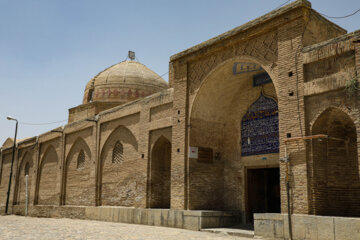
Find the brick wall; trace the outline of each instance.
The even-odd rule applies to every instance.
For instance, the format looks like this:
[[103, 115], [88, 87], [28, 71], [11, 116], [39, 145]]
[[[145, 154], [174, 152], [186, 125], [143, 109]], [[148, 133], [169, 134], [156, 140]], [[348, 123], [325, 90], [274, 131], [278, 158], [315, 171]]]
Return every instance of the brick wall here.
[[[95, 187], [94, 174], [91, 174], [93, 169], [94, 162], [92, 154], [89, 146], [87, 142], [91, 141], [92, 132], [93, 128], [89, 128], [75, 134], [71, 134], [66, 137], [66, 145], [68, 153], [66, 158], [65, 167], [65, 202], [66, 205], [94, 205], [95, 195]], [[78, 156], [82, 150], [84, 158], [83, 156], [84, 163], [79, 163], [79, 161], [82, 161], [82, 156]]]
[[26, 188], [26, 184], [25, 173], [28, 173], [28, 198], [30, 203], [32, 188], [32, 181], [37, 178], [34, 178], [34, 160], [35, 152], [33, 151], [33, 147], [30, 148], [32, 149], [22, 149], [20, 154], [22, 155], [19, 157], [21, 160], [17, 171], [16, 186], [15, 194], [16, 198], [14, 200], [14, 204], [24, 205], [26, 200], [25, 196]]
[[0, 174], [1, 175], [0, 178], [0, 205], [5, 207], [7, 194], [9, 180], [10, 170], [11, 161], [12, 155], [12, 150], [6, 150], [8, 151], [3, 151], [2, 156], [2, 160]]
[[[146, 168], [144, 168], [144, 161], [139, 161], [137, 150], [138, 150], [138, 143], [135, 137], [128, 128], [121, 126], [114, 130], [110, 136], [106, 140], [104, 146], [101, 151], [101, 201], [102, 205], [136, 206], [137, 205], [136, 201], [144, 197], [145, 189], [144, 179], [137, 173], [145, 171], [146, 173]], [[123, 155], [121, 160], [113, 163], [113, 150], [115, 145], [119, 141], [123, 147]]]
[[57, 186], [59, 181], [58, 171], [57, 171], [60, 163], [59, 156], [57, 149], [59, 149], [60, 141], [53, 141], [51, 142], [43, 143], [41, 146], [41, 155], [40, 159], [38, 181], [39, 181], [38, 186], [37, 200], [37, 204], [42, 205], [59, 205], [59, 194]]

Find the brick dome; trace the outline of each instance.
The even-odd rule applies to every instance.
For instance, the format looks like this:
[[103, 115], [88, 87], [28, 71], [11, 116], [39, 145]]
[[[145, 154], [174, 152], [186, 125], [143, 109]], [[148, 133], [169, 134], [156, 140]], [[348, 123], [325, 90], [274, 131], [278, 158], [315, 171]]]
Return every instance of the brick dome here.
[[113, 102], [124, 103], [138, 99], [152, 94], [168, 88], [167, 82], [154, 72], [142, 64], [136, 61], [123, 61], [108, 68], [96, 75], [94, 78], [90, 80], [86, 86], [83, 100], [83, 104], [91, 102]]

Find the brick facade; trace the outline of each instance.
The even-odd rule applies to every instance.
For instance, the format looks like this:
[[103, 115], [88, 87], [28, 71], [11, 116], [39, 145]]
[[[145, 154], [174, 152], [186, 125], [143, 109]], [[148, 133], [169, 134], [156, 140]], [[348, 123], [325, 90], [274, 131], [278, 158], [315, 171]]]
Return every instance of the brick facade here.
[[[94, 103], [71, 109], [69, 122], [66, 126], [19, 143], [16, 154], [14, 181], [11, 197], [11, 205], [24, 205], [24, 173], [27, 162], [29, 167], [30, 205], [119, 206], [141, 208], [165, 208], [185, 210], [204, 210], [237, 211], [243, 218], [243, 222], [249, 221], [250, 206], [248, 197], [250, 193], [248, 171], [252, 169], [280, 169], [279, 184], [268, 192], [276, 194], [276, 187], [280, 186], [281, 212], [287, 212], [287, 199], [285, 185], [286, 165], [278, 162], [280, 157], [290, 156], [290, 204], [292, 213], [328, 215], [360, 216], [360, 210], [357, 206], [360, 194], [359, 169], [359, 122], [358, 93], [348, 96], [344, 89], [351, 79], [357, 80], [357, 73], [360, 69], [360, 48], [358, 32], [348, 34], [341, 28], [325, 19], [313, 9], [308, 1], [299, 0], [284, 7], [171, 57], [170, 61], [169, 84], [171, 88], [116, 107]], [[279, 147], [278, 152], [246, 156], [242, 154], [241, 126], [243, 117], [260, 96], [275, 100], [278, 110], [278, 125]], [[2, 147], [0, 170], [0, 206], [5, 203], [11, 156], [11, 147]], [[327, 139], [322, 142], [307, 140], [285, 143], [286, 139], [322, 134], [346, 140], [341, 146]], [[268, 73], [272, 81], [255, 86], [253, 82], [254, 75]], [[203, 161], [189, 157], [188, 147], [199, 147], [199, 153], [209, 157]]]

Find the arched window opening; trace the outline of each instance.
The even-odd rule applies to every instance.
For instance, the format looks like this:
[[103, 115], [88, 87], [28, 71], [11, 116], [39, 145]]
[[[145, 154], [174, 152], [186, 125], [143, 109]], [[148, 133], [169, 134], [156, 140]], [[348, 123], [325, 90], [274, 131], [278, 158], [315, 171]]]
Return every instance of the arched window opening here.
[[81, 150], [78, 155], [77, 162], [77, 169], [81, 169], [85, 167], [85, 155], [84, 150]]
[[123, 161], [123, 146], [118, 140], [115, 144], [114, 149], [113, 147], [112, 163], [119, 163]]
[[24, 175], [24, 176], [29, 175], [30, 165], [28, 161], [25, 166]]
[[89, 103], [93, 101], [94, 89], [90, 89], [87, 96], [87, 102], [89, 102]]

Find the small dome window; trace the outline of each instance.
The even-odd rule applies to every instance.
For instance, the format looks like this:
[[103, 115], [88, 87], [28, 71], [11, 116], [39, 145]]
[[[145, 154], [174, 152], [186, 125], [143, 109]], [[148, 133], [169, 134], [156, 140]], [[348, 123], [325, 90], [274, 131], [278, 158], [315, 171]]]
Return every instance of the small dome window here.
[[123, 145], [118, 141], [117, 141], [114, 146], [113, 151], [112, 159], [112, 163], [118, 163], [122, 162], [123, 158]]
[[89, 89], [87, 101], [90, 102], [92, 102], [93, 101], [94, 89]]
[[24, 176], [29, 175], [30, 165], [28, 161], [25, 166], [25, 167], [24, 175], [26, 175]]
[[83, 169], [85, 166], [85, 155], [84, 150], [81, 150], [78, 155], [77, 162], [77, 169]]

